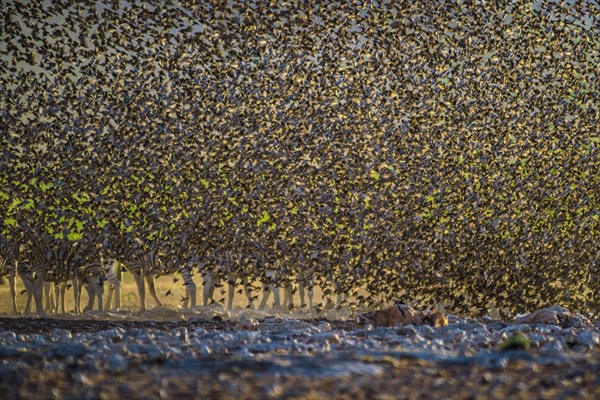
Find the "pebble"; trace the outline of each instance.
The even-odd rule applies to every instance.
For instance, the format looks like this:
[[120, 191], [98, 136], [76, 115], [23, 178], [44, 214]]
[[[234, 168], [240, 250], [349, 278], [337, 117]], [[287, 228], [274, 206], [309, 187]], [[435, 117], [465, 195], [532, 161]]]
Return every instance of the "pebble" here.
[[107, 330], [99, 332], [96, 334], [99, 339], [105, 340], [113, 343], [117, 343], [122, 341], [125, 330], [121, 328], [114, 328], [116, 329]]
[[332, 327], [330, 323], [326, 321], [321, 321], [317, 327], [320, 332], [324, 332], [331, 331], [332, 329]]
[[480, 363], [483, 367], [484, 367], [490, 370], [495, 371], [502, 370], [506, 368], [508, 364], [508, 358], [506, 357], [487, 357], [482, 359]]
[[561, 341], [559, 340], [553, 340], [548, 342], [547, 342], [541, 346], [541, 349], [545, 351], [552, 352], [559, 352], [563, 351], [565, 347]]
[[55, 359], [56, 360], [44, 360], [43, 365], [43, 369], [47, 371], [60, 371], [64, 370], [64, 365], [65, 364], [60, 361]]
[[62, 343], [49, 352], [49, 356], [52, 357], [52, 356], [60, 358], [74, 357], [75, 358], [83, 356], [87, 354], [92, 349], [89, 347], [82, 343], [75, 342], [71, 343]]
[[205, 344], [203, 344], [199, 346], [200, 355], [207, 356], [212, 354], [212, 349]]
[[2, 359], [12, 357], [19, 357], [21, 353], [16, 349], [15, 348], [0, 344], [0, 359]]
[[0, 343], [13, 344], [17, 342], [17, 336], [14, 332], [10, 331], [0, 331]]
[[532, 330], [531, 326], [524, 324], [518, 324], [514, 325], [510, 325], [500, 331], [507, 334], [510, 336], [515, 333], [519, 332], [527, 334], [531, 332]]
[[72, 335], [70, 331], [62, 329], [53, 329], [49, 336], [52, 341], [63, 341], [67, 340], [72, 339]]
[[587, 347], [588, 350], [592, 350], [600, 345], [600, 333], [596, 331], [582, 331], [577, 334], [576, 339], [576, 344], [582, 346]]
[[538, 333], [528, 334], [529, 341], [532, 348], [536, 348], [541, 347], [547, 342], [548, 338], [547, 336]]
[[127, 360], [123, 355], [119, 354], [109, 354], [105, 359], [106, 364], [108, 365], [108, 369], [117, 373], [123, 372], [127, 370], [129, 364]]
[[181, 328], [178, 328], [173, 332], [175, 337], [182, 341], [184, 343], [189, 343], [189, 336], [187, 328], [183, 327], [179, 327]]

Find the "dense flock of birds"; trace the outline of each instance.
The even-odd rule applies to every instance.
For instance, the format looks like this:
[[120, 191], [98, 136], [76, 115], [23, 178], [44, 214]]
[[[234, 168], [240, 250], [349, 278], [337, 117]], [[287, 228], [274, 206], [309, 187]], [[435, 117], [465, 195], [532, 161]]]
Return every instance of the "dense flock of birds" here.
[[140, 258], [159, 253], [173, 269], [217, 270], [279, 280], [298, 277], [350, 297], [350, 307], [395, 299], [418, 305], [442, 304], [449, 310], [477, 315], [495, 310], [504, 315], [557, 303], [598, 316], [600, 310], [598, 265], [600, 225], [599, 122], [599, 4], [595, 1], [472, 2], [436, 0], [402, 3], [386, 0], [311, 2], [298, 1], [158, 2], [21, 2], [6, 0], [0, 6], [3, 18], [0, 36], [0, 198], [2, 239], [18, 250], [16, 260], [30, 277], [50, 252], [37, 249], [43, 241], [84, 254], [45, 268], [59, 275], [87, 268], [74, 260], [98, 253]]

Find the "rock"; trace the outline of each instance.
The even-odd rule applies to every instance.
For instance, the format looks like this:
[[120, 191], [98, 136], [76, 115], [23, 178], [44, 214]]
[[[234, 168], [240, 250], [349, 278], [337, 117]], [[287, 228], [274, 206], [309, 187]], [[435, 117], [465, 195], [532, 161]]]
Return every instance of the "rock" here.
[[332, 327], [330, 323], [326, 321], [321, 321], [317, 327], [319, 331], [320, 332], [324, 332], [331, 331], [332, 329]]
[[563, 328], [570, 328], [568, 327], [593, 329], [593, 324], [589, 319], [579, 314], [573, 314], [567, 309], [558, 305], [541, 309], [524, 316], [516, 318], [516, 322], [520, 324], [550, 324], [559, 326]]
[[2, 345], [0, 345], [0, 359], [2, 359], [14, 357], [18, 357], [22, 354], [20, 352], [14, 348]]
[[335, 344], [340, 343], [340, 339], [339, 335], [335, 334], [329, 336], [327, 340], [328, 343], [333, 343]]
[[9, 343], [13, 344], [17, 342], [17, 336], [14, 332], [8, 331], [0, 331], [0, 342], [5, 343]]
[[52, 356], [60, 358], [75, 357], [80, 357], [86, 355], [89, 351], [88, 347], [80, 343], [75, 342], [71, 343], [62, 344], [57, 346], [50, 352]]
[[450, 329], [446, 331], [444, 336], [446, 337], [449, 342], [454, 343], [463, 343], [467, 341], [467, 331], [466, 331], [462, 329], [458, 329], [454, 328], [455, 329]]
[[43, 363], [43, 369], [47, 371], [57, 372], [60, 371], [64, 371], [65, 367], [65, 364], [61, 361], [63, 360], [58, 360], [54, 359], [56, 360], [44, 360]]
[[319, 333], [308, 336], [305, 338], [303, 338], [303, 342], [308, 344], [323, 343], [333, 343], [335, 344], [340, 343], [341, 340], [339, 335], [329, 332]]
[[533, 334], [528, 335], [531, 347], [534, 348], [538, 348], [545, 344], [548, 340], [546, 336], [537, 333], [533, 333]]
[[421, 311], [407, 305], [399, 304], [382, 310], [374, 311], [359, 315], [356, 321], [358, 326], [363, 326], [369, 324], [377, 327], [403, 325], [416, 325], [414, 326], [427, 325], [437, 327], [448, 326], [448, 317], [440, 312]]
[[200, 354], [204, 356], [207, 356], [213, 353], [212, 349], [209, 346], [205, 344], [201, 344], [199, 347]]
[[563, 326], [566, 328], [589, 329], [594, 329], [594, 325], [593, 324], [589, 319], [584, 316], [580, 314], [576, 314]]
[[64, 341], [72, 339], [72, 333], [69, 331], [64, 329], [60, 329], [56, 328], [58, 329], [53, 329], [50, 334], [50, 337], [55, 341]]
[[313, 328], [313, 326], [303, 321], [295, 319], [266, 318], [260, 323], [259, 328], [262, 331], [267, 331], [271, 333], [289, 333], [296, 332], [310, 328]]
[[517, 332], [525, 333], [529, 333], [533, 330], [532, 329], [530, 325], [522, 324], [518, 324], [514, 325], [509, 325], [500, 331], [509, 334]]
[[480, 364], [485, 368], [494, 371], [500, 371], [505, 369], [508, 365], [508, 358], [500, 355], [493, 354], [488, 356], [481, 358]]
[[425, 338], [425, 339], [430, 340], [434, 339], [436, 336], [436, 330], [434, 330], [431, 326], [427, 325], [421, 325], [423, 326], [419, 326], [417, 330], [418, 334]]
[[173, 334], [184, 343], [187, 344], [189, 343], [189, 334], [187, 328], [183, 327], [179, 327], [179, 328], [173, 331]]
[[600, 333], [595, 331], [583, 331], [578, 333], [575, 340], [575, 344], [582, 346], [590, 350], [592, 350], [600, 345]]
[[563, 351], [565, 347], [563, 343], [561, 341], [557, 340], [552, 340], [547, 342], [541, 346], [541, 349], [545, 351], [553, 351], [558, 352]]
[[402, 326], [397, 329], [396, 330], [396, 334], [402, 336], [411, 337], [415, 337], [413, 336], [417, 335], [416, 329], [412, 326]]
[[533, 325], [532, 328], [532, 332], [533, 332], [545, 335], [551, 335], [557, 332], [562, 332], [562, 330], [559, 326], [553, 325], [547, 325], [541, 324], [539, 325]]
[[194, 318], [189, 318], [187, 321], [187, 323], [191, 325], [198, 324], [202, 324], [207, 322], [207, 319], [202, 317], [192, 317]]
[[124, 329], [120, 328], [114, 328], [116, 329], [112, 329], [99, 332], [96, 335], [103, 340], [107, 341], [111, 343], [118, 343], [122, 341], [123, 341], [124, 331], [125, 333]]
[[124, 346], [123, 347], [124, 353], [129, 356], [133, 356], [140, 355], [145, 353], [145, 348], [143, 345], [136, 343], [129, 343]]
[[455, 315], [451, 314], [443, 314], [446, 315], [448, 320], [448, 324], [453, 324], [464, 323], [468, 322], [466, 320]]
[[246, 330], [255, 330], [258, 328], [259, 324], [257, 320], [253, 318], [250, 318], [242, 317], [239, 322], [239, 329]]

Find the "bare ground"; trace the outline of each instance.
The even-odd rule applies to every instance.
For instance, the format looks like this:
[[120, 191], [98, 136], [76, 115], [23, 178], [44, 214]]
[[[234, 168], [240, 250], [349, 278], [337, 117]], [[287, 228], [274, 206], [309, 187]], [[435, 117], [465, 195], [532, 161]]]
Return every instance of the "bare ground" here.
[[[478, 365], [453, 365], [410, 358], [400, 359], [376, 360], [377, 364], [383, 367], [381, 373], [364, 375], [356, 374], [342, 377], [293, 375], [267, 371], [267, 366], [259, 361], [247, 364], [224, 354], [198, 358], [197, 365], [214, 365], [214, 368], [185, 368], [172, 363], [168, 360], [134, 363], [125, 371], [117, 373], [105, 367], [93, 374], [81, 373], [77, 358], [66, 358], [61, 369], [47, 369], [40, 355], [33, 354], [17, 361], [28, 365], [18, 373], [0, 371], [0, 398], [42, 399], [47, 398], [73, 399], [86, 398], [110, 399], [123, 398], [191, 398], [214, 399], [228, 398], [251, 399], [266, 398], [353, 399], [388, 398], [414, 399], [435, 398], [464, 399], [531, 399], [561, 399], [600, 398], [600, 352], [596, 351], [583, 358], [574, 361], [569, 365], [532, 365], [528, 363], [512, 362], [503, 368], [495, 369]], [[0, 330], [32, 334], [50, 333], [55, 329], [65, 329], [75, 334], [85, 332], [92, 333], [117, 328], [128, 330], [149, 329], [171, 331], [179, 328], [229, 331], [241, 328], [240, 322], [211, 320], [187, 322], [69, 320], [45, 318], [0, 318]], [[349, 330], [352, 325], [346, 321], [328, 321], [333, 328]], [[5, 355], [0, 365], [16, 361]], [[309, 320], [315, 324], [321, 321]]]

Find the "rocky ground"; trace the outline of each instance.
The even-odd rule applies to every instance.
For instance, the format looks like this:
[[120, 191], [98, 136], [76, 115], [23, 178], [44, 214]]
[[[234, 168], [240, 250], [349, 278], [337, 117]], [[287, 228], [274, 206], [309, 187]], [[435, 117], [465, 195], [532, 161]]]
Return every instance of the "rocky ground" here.
[[[470, 320], [449, 316], [449, 326], [438, 328], [428, 326], [358, 327], [353, 321], [267, 317], [226, 319], [218, 315], [161, 321], [100, 318], [96, 317], [30, 317], [0, 317], [0, 398], [19, 398], [103, 399], [126, 398], [349, 398], [486, 398], [600, 398], [600, 322], [585, 327], [537, 323], [531, 324], [496, 321], [490, 319]], [[528, 338], [530, 348], [504, 349], [518, 331]]]

